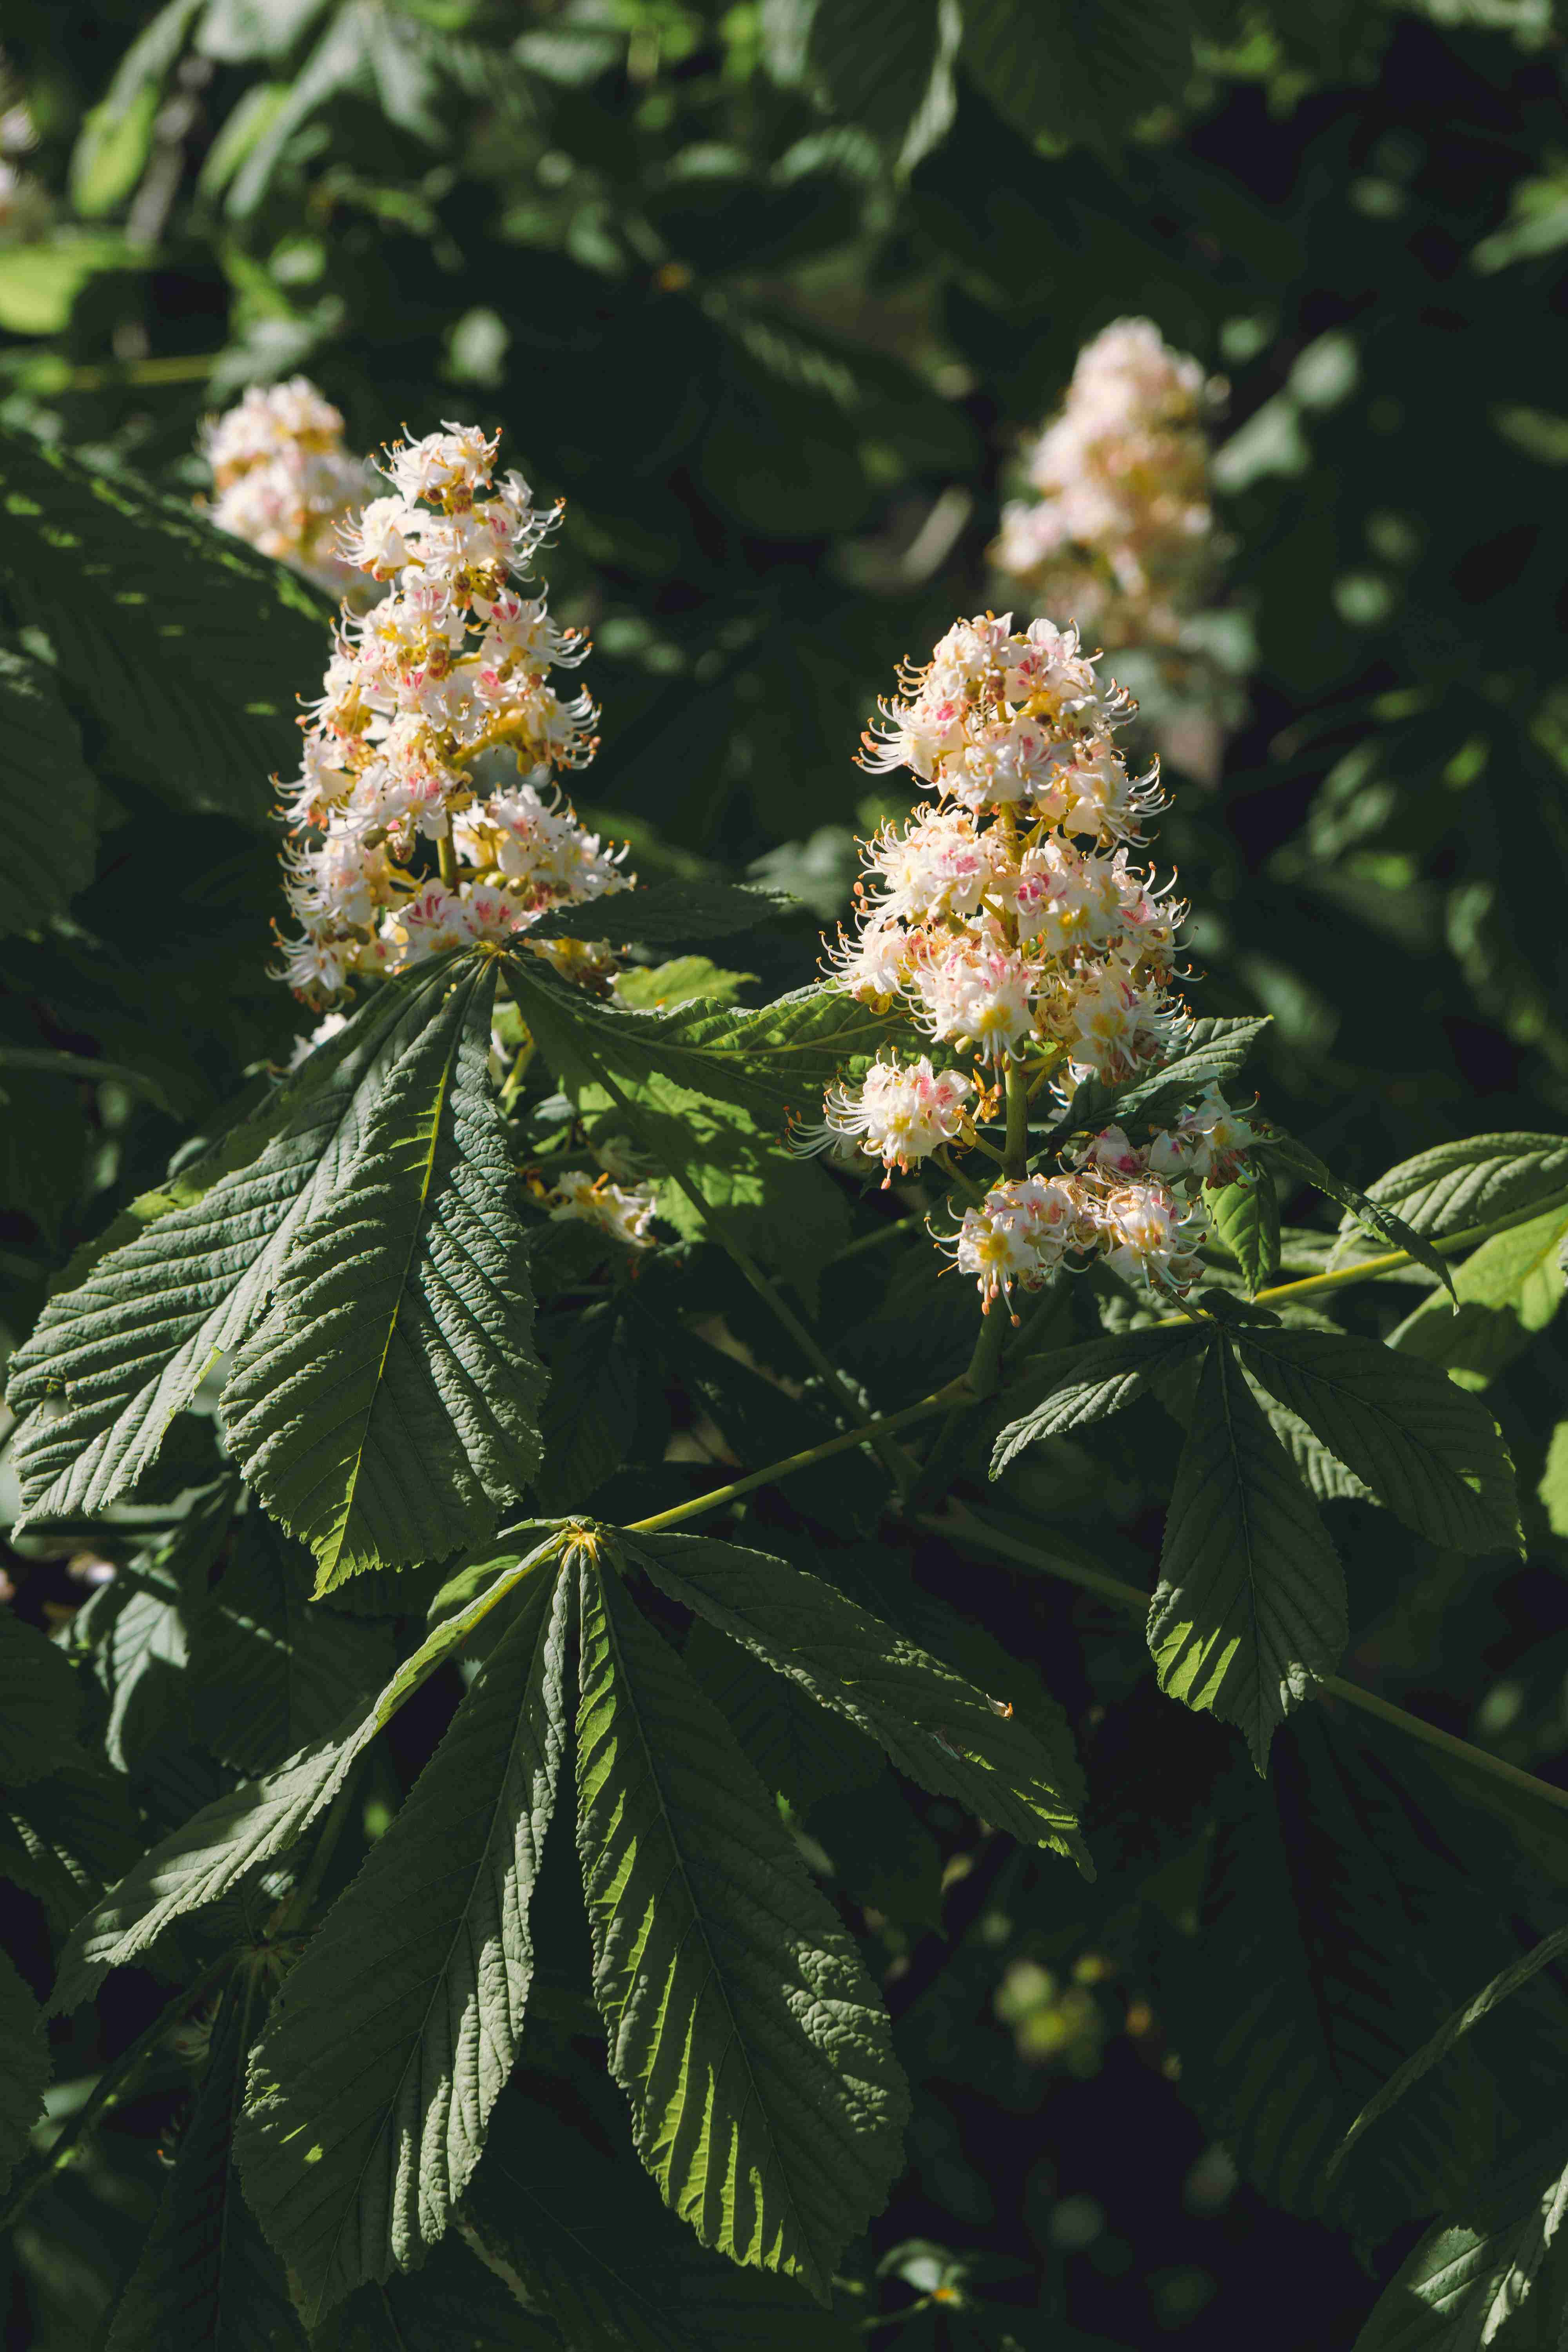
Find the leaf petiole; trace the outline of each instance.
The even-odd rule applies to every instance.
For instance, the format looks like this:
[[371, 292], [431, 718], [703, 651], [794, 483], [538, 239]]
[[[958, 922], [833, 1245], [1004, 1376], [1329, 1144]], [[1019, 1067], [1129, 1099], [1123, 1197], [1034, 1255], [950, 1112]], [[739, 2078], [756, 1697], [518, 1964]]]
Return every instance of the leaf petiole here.
[[[1026, 1542], [994, 1526], [963, 1507], [950, 1503], [942, 1515], [915, 1512], [909, 1515], [916, 1525], [976, 1544], [994, 1552], [1070, 1581], [1133, 1614], [1146, 1615], [1150, 1596], [1131, 1584]], [[1324, 1675], [1319, 1684], [1322, 1692], [1373, 1716], [1468, 1768], [1488, 1775], [1563, 1810], [1568, 1810], [1568, 1789], [1556, 1787], [1444, 1730], [1360, 1685], [1337, 1675]]]

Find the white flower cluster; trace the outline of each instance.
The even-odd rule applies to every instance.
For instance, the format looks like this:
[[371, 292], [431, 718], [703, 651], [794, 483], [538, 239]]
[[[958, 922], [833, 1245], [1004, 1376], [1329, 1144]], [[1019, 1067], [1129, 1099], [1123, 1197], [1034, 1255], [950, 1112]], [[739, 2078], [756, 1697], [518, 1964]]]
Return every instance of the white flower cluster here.
[[343, 447], [343, 417], [303, 375], [268, 387], [251, 386], [233, 408], [205, 425], [200, 446], [211, 468], [216, 496], [208, 511], [216, 526], [300, 571], [335, 596], [348, 593], [359, 584], [359, 574], [341, 551], [341, 530], [356, 516], [375, 485], [372, 468]]
[[1007, 502], [990, 557], [999, 571], [1049, 610], [1069, 610], [1108, 651], [1137, 650], [1147, 670], [1160, 738], [1196, 770], [1217, 767], [1220, 727], [1232, 696], [1192, 625], [1213, 600], [1223, 552], [1211, 502], [1211, 452], [1205, 425], [1226, 394], [1223, 380], [1206, 378], [1197, 360], [1171, 349], [1149, 320], [1121, 320], [1080, 350], [1064, 405], [1025, 456], [1025, 472], [1037, 497]]
[[[550, 667], [575, 666], [589, 649], [580, 633], [555, 627], [542, 597], [522, 596], [515, 583], [556, 523], [560, 508], [538, 509], [521, 476], [493, 477], [498, 437], [455, 425], [388, 453], [392, 494], [372, 501], [342, 542], [352, 562], [389, 591], [368, 613], [343, 612], [338, 644], [305, 730], [303, 769], [286, 796], [288, 895], [300, 933], [283, 941], [283, 976], [304, 1000], [320, 1005], [357, 975], [391, 974], [451, 947], [523, 933], [548, 909], [628, 887], [618, 860], [560, 799], [553, 772], [584, 764], [596, 750], [595, 710], [585, 693], [563, 700], [546, 681]], [[595, 978], [609, 961], [595, 950], [564, 941], [538, 950], [573, 976]]]
[[[833, 955], [840, 983], [861, 1002], [885, 1009], [900, 1002], [935, 1045], [973, 1067], [936, 1069], [930, 1055], [877, 1062], [858, 1087], [834, 1086], [811, 1148], [851, 1147], [890, 1170], [976, 1144], [976, 1124], [996, 1118], [1001, 1088], [1035, 1095], [1049, 1083], [1063, 1103], [1084, 1078], [1120, 1084], [1158, 1058], [1189, 1022], [1172, 984], [1182, 908], [1130, 858], [1161, 798], [1157, 772], [1131, 777], [1115, 741], [1133, 706], [1081, 650], [1077, 632], [1039, 618], [1015, 633], [1011, 614], [956, 623], [864, 740], [867, 768], [910, 767], [937, 796], [901, 829], [889, 824], [868, 844], [858, 926]], [[1139, 1148], [1110, 1128], [1051, 1177], [1026, 1176], [1019, 1162], [964, 1218], [951, 1245], [959, 1266], [975, 1276], [987, 1305], [1015, 1281], [1034, 1287], [1071, 1254], [1096, 1254], [1167, 1290], [1191, 1279], [1204, 1185], [1231, 1181], [1253, 1132], [1213, 1090], [1174, 1127]]]
[[653, 1189], [649, 1182], [621, 1187], [605, 1175], [592, 1176], [584, 1171], [568, 1171], [542, 1197], [552, 1221], [581, 1220], [595, 1225], [629, 1248], [652, 1248], [654, 1240], [648, 1230], [654, 1213]]
[[947, 1248], [959, 1270], [973, 1276], [986, 1303], [1016, 1282], [1024, 1288], [1037, 1288], [1074, 1254], [1084, 1259], [1099, 1255], [1123, 1278], [1180, 1294], [1199, 1272], [1195, 1251], [1207, 1228], [1197, 1194], [1204, 1185], [1228, 1182], [1240, 1173], [1253, 1131], [1212, 1087], [1177, 1123], [1140, 1149], [1117, 1126], [1107, 1129], [1070, 1155], [1066, 1171], [993, 1185], [982, 1204], [966, 1210]]
[[1121, 320], [1107, 328], [1079, 352], [1064, 406], [1026, 456], [1026, 474], [1039, 499], [1007, 504], [992, 560], [1043, 599], [1070, 609], [1109, 646], [1178, 642], [1185, 617], [1201, 604], [1212, 582], [1215, 538], [1205, 420], [1225, 393], [1222, 382], [1206, 378], [1197, 360], [1170, 349], [1149, 320]]

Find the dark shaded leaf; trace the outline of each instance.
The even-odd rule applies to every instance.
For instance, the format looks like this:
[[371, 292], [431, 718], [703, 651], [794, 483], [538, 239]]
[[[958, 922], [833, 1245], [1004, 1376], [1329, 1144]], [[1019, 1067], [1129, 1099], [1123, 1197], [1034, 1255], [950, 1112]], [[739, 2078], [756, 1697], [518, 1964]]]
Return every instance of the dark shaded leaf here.
[[1261, 1773], [1275, 1727], [1338, 1664], [1347, 1635], [1344, 1580], [1340, 1563], [1294, 1467], [1250, 1395], [1226, 1335], [1215, 1333], [1204, 1364], [1167, 1517], [1158, 1584], [1151, 1603], [1147, 1631], [1162, 1688], [1196, 1709], [1215, 1712], [1242, 1727]]
[[1513, 1472], [1491, 1414], [1440, 1374], [1378, 1343], [1347, 1334], [1258, 1327], [1237, 1336], [1245, 1368], [1271, 1395], [1307, 1423], [1325, 1447], [1352, 1469], [1405, 1523], [1433, 1542], [1469, 1552], [1517, 1549], [1520, 1541]]

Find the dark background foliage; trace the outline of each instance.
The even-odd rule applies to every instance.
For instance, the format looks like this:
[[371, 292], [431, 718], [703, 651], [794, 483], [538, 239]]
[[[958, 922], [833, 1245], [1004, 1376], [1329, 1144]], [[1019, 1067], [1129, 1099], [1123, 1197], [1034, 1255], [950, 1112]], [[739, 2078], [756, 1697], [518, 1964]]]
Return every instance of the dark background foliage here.
[[[1232, 603], [1258, 649], [1217, 786], [1179, 775], [1159, 844], [1190, 896], [1202, 1010], [1275, 1016], [1257, 1072], [1267, 1109], [1361, 1183], [1426, 1145], [1480, 1129], [1561, 1130], [1568, 1103], [1563, 537], [1552, 518], [1567, 459], [1563, 49], [1543, 5], [1100, 9], [851, 0], [696, 7], [664, 0], [321, 5], [237, 0], [173, 11], [11, 4], [3, 37], [42, 135], [28, 167], [56, 196], [55, 229], [0, 251], [0, 419], [192, 496], [197, 422], [249, 382], [305, 369], [344, 410], [352, 447], [458, 415], [503, 425], [510, 460], [570, 505], [550, 573], [555, 607], [593, 629], [605, 745], [578, 797], [631, 840], [641, 874], [749, 870], [798, 891], [815, 919], [774, 928], [736, 955], [774, 989], [810, 973], [816, 927], [847, 908], [854, 837], [879, 808], [850, 755], [895, 663], [989, 596], [984, 553], [1016, 441], [1059, 398], [1079, 344], [1111, 318], [1141, 312], [1230, 380], [1218, 467]], [[801, 1765], [796, 1810], [884, 1981], [918, 2100], [908, 2176], [876, 2231], [867, 2311], [896, 2316], [939, 2283], [946, 2298], [870, 2339], [900, 2346], [1212, 2343], [1259, 2331], [1282, 2351], [1346, 2342], [1447, 2182], [1364, 2179], [1352, 2205], [1301, 2219], [1285, 2150], [1219, 2145], [1227, 2086], [1184, 2055], [1288, 1969], [1287, 1907], [1321, 1939], [1327, 2064], [1352, 2104], [1387, 2070], [1338, 2032], [1370, 1969], [1430, 2029], [1562, 1903], [1556, 1855], [1521, 1859], [1412, 1753], [1313, 1721], [1279, 1740], [1268, 1790], [1214, 1727], [1159, 1701], [1120, 1622], [1024, 1570], [961, 1569], [935, 1537], [907, 1561], [913, 1581], [1038, 1667], [1085, 1738], [1109, 1870], [1082, 1890], [882, 1778], [847, 1802], [832, 1756]], [[162, 777], [114, 768], [89, 726], [99, 863], [62, 923], [0, 942], [0, 1259], [13, 1337], [28, 1328], [51, 1275], [261, 1063], [286, 1057], [300, 1015], [265, 972], [276, 873], [265, 774], [213, 773], [205, 803], [172, 812]], [[1351, 1578], [1353, 1673], [1383, 1693], [1551, 1779], [1563, 1769], [1568, 1551], [1531, 1502], [1528, 1564], [1461, 1561], [1346, 1501], [1332, 1508]], [[1175, 1431], [1140, 1418], [1019, 1474], [1009, 1504], [1143, 1584], [1175, 1462]], [[132, 2161], [125, 2186], [77, 2175], [20, 2248], [8, 2341], [86, 2344], [147, 2202]], [[836, 1349], [886, 1404], [931, 1385], [965, 1331], [898, 1315], [897, 1275], [875, 1257], [824, 1303]], [[1489, 1394], [1531, 1496], [1563, 1390], [1563, 1345], [1545, 1331]], [[1531, 2121], [1562, 2021], [1521, 2006], [1487, 2051]], [[1431, 2142], [1479, 2149], [1494, 2128], [1492, 2077], [1444, 2076]], [[58, 1552], [12, 1562], [36, 1619], [75, 1599]], [[819, 1519], [773, 1499], [752, 1514], [777, 1549], [811, 1542]], [[16, 1063], [41, 1048], [121, 1065], [148, 1084]], [[1363, 1295], [1363, 1328], [1383, 1331], [1411, 1301]], [[841, 1540], [854, 1497], [835, 1484], [816, 1508]], [[36, 626], [21, 572], [5, 572], [10, 625]]]

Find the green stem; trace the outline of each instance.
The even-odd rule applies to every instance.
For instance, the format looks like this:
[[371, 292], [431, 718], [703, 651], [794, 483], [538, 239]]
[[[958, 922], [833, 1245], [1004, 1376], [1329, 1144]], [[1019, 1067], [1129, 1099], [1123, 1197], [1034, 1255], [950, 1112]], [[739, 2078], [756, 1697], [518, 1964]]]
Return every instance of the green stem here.
[[1006, 1122], [1006, 1145], [1004, 1163], [1007, 1178], [1019, 1181], [1026, 1176], [1029, 1147], [1029, 1093], [1026, 1073], [1021, 1061], [1008, 1059], [1005, 1074]]
[[450, 818], [437, 839], [438, 867], [441, 881], [450, 890], [458, 887], [458, 872], [455, 848]]
[[84, 2105], [64, 2125], [53, 2146], [23, 2179], [0, 2215], [0, 2231], [11, 2228], [37, 2195], [70, 2163], [88, 2132], [121, 2100], [140, 2066], [168, 2033], [176, 2020], [210, 1992], [233, 1965], [235, 1955], [226, 1952], [205, 1970], [193, 1985], [179, 1991], [125, 2053], [105, 2068]]
[[[1563, 1810], [1568, 1810], [1568, 1790], [1558, 1788], [1420, 1718], [1363, 1686], [1336, 1675], [1322, 1677], [1323, 1692], [1373, 1716], [1417, 1741], [1458, 1762]], [[1149, 1595], [1121, 1580], [1069, 1560], [996, 1529], [959, 1506], [950, 1504], [944, 1515], [910, 1513], [915, 1523], [1062, 1578], [1140, 1617], [1148, 1612]]]
[[886, 1222], [871, 1233], [859, 1236], [837, 1254], [830, 1263], [835, 1265], [884, 1245], [916, 1231], [924, 1222], [918, 1216], [911, 1215]]
[[499, 1107], [503, 1116], [509, 1113], [532, 1061], [536, 1048], [533, 1039], [529, 1034], [519, 1047], [517, 1055], [503, 1084], [499, 1098]]
[[723, 1486], [627, 1526], [626, 1532], [655, 1532], [700, 1515], [799, 1470], [866, 1443], [943, 1410], [952, 1402], [955, 1383], [893, 1413], [880, 1417], [874, 1424], [863, 1424], [746, 1475]]
[[[1419, 1263], [1409, 1251], [1399, 1250], [1258, 1291], [1254, 1304], [1271, 1304], [1281, 1300], [1291, 1301], [1329, 1290], [1334, 1290]], [[1433, 1241], [1430, 1246], [1442, 1256], [1456, 1255], [1493, 1236], [1535, 1220], [1559, 1208], [1568, 1207], [1568, 1191], [1505, 1215]], [[1192, 1319], [1182, 1314], [1163, 1318], [1157, 1328], [1170, 1328]]]
[[989, 1310], [982, 1313], [979, 1331], [964, 1378], [967, 1386], [976, 1397], [984, 1398], [993, 1394], [998, 1383], [998, 1370], [1004, 1339], [1011, 1327], [1005, 1299], [999, 1297], [989, 1301]]

